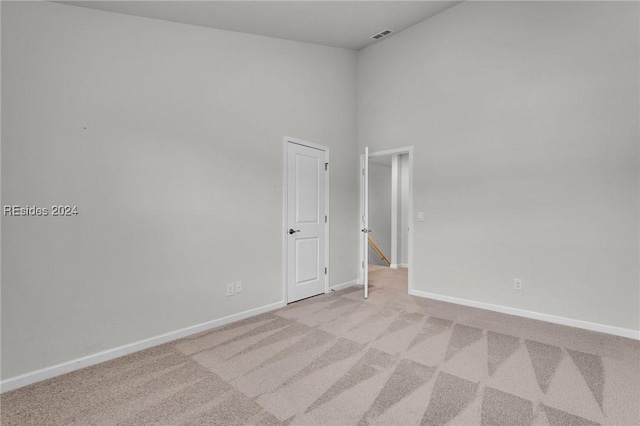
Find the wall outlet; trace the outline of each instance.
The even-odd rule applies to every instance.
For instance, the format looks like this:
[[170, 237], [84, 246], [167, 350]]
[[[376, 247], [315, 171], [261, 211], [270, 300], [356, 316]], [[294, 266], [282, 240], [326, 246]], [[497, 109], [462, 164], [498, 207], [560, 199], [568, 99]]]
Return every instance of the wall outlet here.
[[240, 281], [236, 281], [235, 284], [235, 292], [238, 293], [242, 292], [242, 282]]
[[234, 283], [228, 283], [226, 289], [226, 295], [229, 296], [233, 296], [234, 294]]
[[516, 290], [521, 291], [523, 287], [522, 279], [514, 279], [513, 285], [513, 289]]

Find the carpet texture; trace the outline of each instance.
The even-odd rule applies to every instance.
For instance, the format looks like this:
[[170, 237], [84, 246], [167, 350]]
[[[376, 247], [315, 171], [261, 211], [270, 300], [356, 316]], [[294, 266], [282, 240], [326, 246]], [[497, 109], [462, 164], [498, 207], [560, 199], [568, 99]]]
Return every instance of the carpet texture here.
[[152, 424], [181, 425], [480, 425], [640, 425], [640, 344], [635, 341], [406, 295], [406, 271], [371, 266], [370, 298], [364, 301], [360, 287], [354, 287], [294, 303], [285, 308], [78, 371], [1, 395], [1, 425], [129, 425]]

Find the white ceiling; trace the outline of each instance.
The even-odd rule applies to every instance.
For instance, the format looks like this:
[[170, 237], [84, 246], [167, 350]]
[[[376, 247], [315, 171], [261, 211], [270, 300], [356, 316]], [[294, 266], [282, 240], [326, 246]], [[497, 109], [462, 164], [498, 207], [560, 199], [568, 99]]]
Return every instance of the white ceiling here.
[[60, 3], [164, 20], [311, 43], [357, 50], [376, 42], [368, 37], [386, 29], [391, 29], [396, 33], [433, 16], [461, 2], [462, 1], [237, 1], [156, 1], [152, 0], [138, 1], [90, 1], [60, 1]]

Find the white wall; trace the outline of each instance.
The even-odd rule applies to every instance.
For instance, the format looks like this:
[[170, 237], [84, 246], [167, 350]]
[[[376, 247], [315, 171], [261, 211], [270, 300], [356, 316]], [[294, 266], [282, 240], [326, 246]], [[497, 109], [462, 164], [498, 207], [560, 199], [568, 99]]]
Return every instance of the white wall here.
[[[69, 218], [2, 217], [2, 379], [8, 378], [90, 354], [282, 300], [282, 190], [283, 138], [285, 134], [331, 147], [331, 228], [330, 283], [334, 285], [357, 278], [357, 226], [356, 54], [351, 51], [190, 26], [44, 2], [2, 2], [2, 204], [38, 205], [77, 204], [80, 215]], [[225, 283], [242, 279], [245, 292], [225, 298]]]
[[[414, 145], [414, 212], [425, 211], [425, 221], [415, 223], [414, 280], [415, 290], [637, 330], [639, 326], [639, 213], [638, 2], [465, 2], [358, 53], [358, 136], [361, 149], [366, 143], [372, 151]], [[524, 279], [524, 291], [512, 291], [513, 278]]]
[[[371, 237], [388, 259], [391, 259], [391, 218], [392, 212], [391, 205], [392, 190], [391, 188], [392, 178], [391, 157], [382, 157], [369, 160], [369, 227], [372, 231], [369, 237]], [[372, 264], [387, 266], [374, 249], [370, 247], [369, 252], [369, 263]]]

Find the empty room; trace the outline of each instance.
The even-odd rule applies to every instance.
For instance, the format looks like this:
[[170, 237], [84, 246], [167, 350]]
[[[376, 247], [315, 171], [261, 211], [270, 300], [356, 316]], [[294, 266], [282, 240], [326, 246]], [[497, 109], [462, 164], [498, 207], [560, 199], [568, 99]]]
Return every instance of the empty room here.
[[627, 1], [1, 1], [1, 158], [0, 421], [1, 425], [570, 425], [640, 425], [640, 2]]

